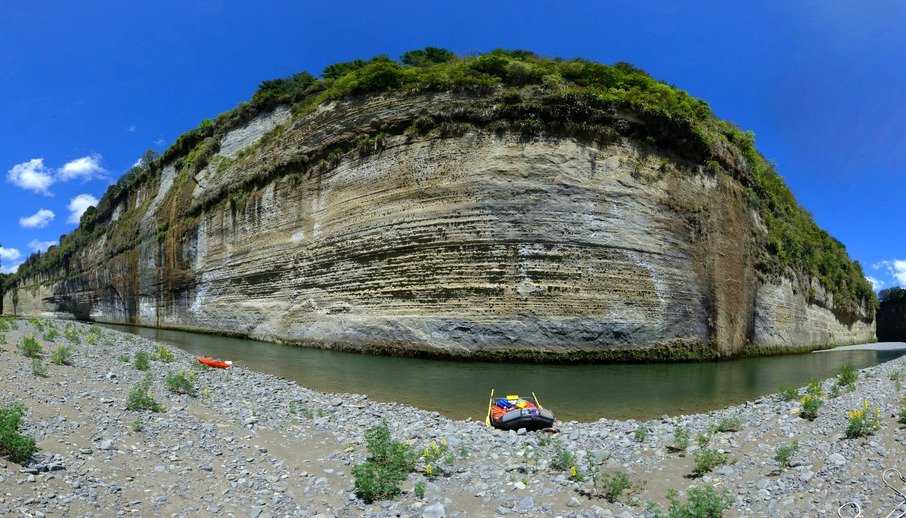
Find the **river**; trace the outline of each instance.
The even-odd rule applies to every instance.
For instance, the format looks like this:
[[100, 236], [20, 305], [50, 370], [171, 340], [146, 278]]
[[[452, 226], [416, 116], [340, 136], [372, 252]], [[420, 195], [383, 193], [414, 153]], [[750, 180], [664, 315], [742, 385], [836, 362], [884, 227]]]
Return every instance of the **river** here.
[[322, 392], [364, 394], [378, 401], [403, 403], [440, 413], [455, 419], [484, 419], [490, 388], [496, 388], [496, 394], [515, 393], [529, 395], [533, 390], [543, 405], [551, 409], [559, 420], [591, 421], [603, 417], [615, 419], [647, 419], [660, 416], [704, 412], [754, 399], [778, 391], [785, 386], [804, 386], [811, 377], [821, 379], [834, 376], [845, 363], [860, 369], [905, 355], [906, 350], [872, 351], [854, 350], [691, 363], [561, 365], [446, 361], [379, 356], [285, 345], [189, 332], [120, 325], [104, 326], [171, 344], [193, 354], [232, 360], [238, 365], [292, 380], [303, 386]]

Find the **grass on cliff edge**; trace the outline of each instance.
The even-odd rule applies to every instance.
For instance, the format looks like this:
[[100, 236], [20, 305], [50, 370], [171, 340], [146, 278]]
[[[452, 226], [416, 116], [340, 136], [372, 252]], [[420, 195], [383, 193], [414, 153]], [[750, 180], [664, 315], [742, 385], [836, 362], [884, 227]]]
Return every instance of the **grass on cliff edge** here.
[[[43, 254], [35, 253], [26, 260], [15, 277], [5, 280], [6, 288], [36, 272], [50, 273], [68, 263], [79, 249], [105, 231], [104, 224], [118, 201], [161, 170], [163, 165], [176, 162], [196, 169], [216, 153], [216, 142], [230, 130], [280, 105], [291, 105], [297, 117], [326, 101], [387, 92], [438, 91], [458, 90], [480, 96], [505, 89], [534, 88], [539, 99], [556, 98], [562, 101], [557, 109], [567, 112], [586, 109], [592, 104], [614, 112], [633, 111], [682, 129], [687, 134], [681, 137], [669, 132], [668, 138], [678, 139], [677, 149], [706, 149], [702, 163], [726, 163], [724, 148], [736, 149], [746, 164], [742, 171], [732, 171], [747, 188], [749, 206], [757, 210], [768, 228], [764, 252], [758, 259], [759, 271], [775, 276], [788, 271], [809, 274], [833, 294], [838, 316], [856, 321], [863, 307], [871, 314], [879, 303], [858, 262], [849, 260], [844, 245], [815, 224], [808, 212], [800, 206], [774, 167], [756, 151], [753, 134], [715, 117], [708, 104], [671, 85], [655, 80], [642, 70], [623, 62], [611, 66], [580, 59], [547, 59], [525, 50], [497, 50], [481, 55], [460, 57], [444, 49], [430, 47], [405, 53], [398, 62], [384, 55], [329, 65], [318, 78], [306, 71], [286, 78], [264, 81], [250, 100], [184, 134], [159, 157], [148, 155], [149, 162], [133, 168], [108, 189], [97, 208], [87, 209], [77, 229]], [[532, 118], [532, 110], [540, 107], [531, 100], [524, 104], [522, 128], [537, 128], [541, 121]], [[734, 169], [717, 165], [717, 171]]]

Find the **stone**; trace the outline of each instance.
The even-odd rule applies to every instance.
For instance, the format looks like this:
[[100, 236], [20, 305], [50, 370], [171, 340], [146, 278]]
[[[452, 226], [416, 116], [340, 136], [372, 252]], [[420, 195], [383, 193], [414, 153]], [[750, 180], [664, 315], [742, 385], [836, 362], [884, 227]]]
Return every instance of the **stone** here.
[[841, 466], [846, 463], [846, 459], [842, 454], [838, 453], [833, 453], [827, 457], [827, 462], [834, 465]]
[[440, 503], [436, 503], [425, 507], [422, 513], [422, 518], [446, 518], [446, 510], [444, 506]]
[[114, 449], [114, 445], [113, 441], [109, 439], [105, 439], [99, 444], [98, 448], [101, 450], [110, 450]]

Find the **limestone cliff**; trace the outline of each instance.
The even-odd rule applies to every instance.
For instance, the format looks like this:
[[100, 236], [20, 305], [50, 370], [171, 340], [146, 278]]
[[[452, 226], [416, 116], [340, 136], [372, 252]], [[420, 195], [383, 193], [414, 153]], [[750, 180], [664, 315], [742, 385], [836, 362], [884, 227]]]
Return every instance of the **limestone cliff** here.
[[[874, 336], [873, 302], [857, 264], [797, 206], [783, 183], [737, 130], [713, 118], [705, 105], [671, 88], [665, 108], [615, 97], [627, 90], [591, 91], [563, 65], [526, 54], [499, 53], [504, 72], [487, 71], [486, 56], [407, 66], [377, 59], [327, 74], [321, 81], [297, 76], [284, 83], [264, 83], [264, 95], [184, 136], [160, 158], [135, 170], [111, 188], [98, 207], [85, 214], [79, 229], [44, 256], [31, 258], [4, 297], [3, 312], [27, 315], [50, 314], [99, 321], [222, 332], [269, 340], [393, 353], [481, 357], [694, 358], [732, 355], [751, 345], [788, 347], [869, 340]], [[789, 236], [787, 217], [824, 242], [821, 255]], [[636, 79], [648, 89], [667, 88], [634, 68], [594, 66]], [[438, 87], [433, 75], [463, 66], [474, 75]], [[384, 69], [408, 75], [397, 84], [381, 75], [377, 85], [365, 82]], [[541, 70], [533, 80], [512, 79], [516, 65]]]

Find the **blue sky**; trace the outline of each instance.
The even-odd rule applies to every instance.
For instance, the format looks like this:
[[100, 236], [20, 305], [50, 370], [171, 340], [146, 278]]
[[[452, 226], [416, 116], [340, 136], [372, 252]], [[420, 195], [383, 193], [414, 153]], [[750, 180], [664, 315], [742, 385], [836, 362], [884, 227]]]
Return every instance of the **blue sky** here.
[[149, 148], [162, 151], [181, 133], [249, 98], [260, 81], [306, 71], [318, 74], [327, 63], [382, 54], [396, 57], [408, 50], [437, 45], [461, 54], [487, 51], [497, 47], [528, 49], [545, 56], [582, 57], [606, 63], [628, 61], [708, 102], [717, 115], [755, 132], [760, 152], [774, 161], [802, 205], [863, 264], [867, 274], [882, 286], [906, 285], [906, 227], [903, 216], [906, 160], [906, 2], [733, 2], [716, 9], [711, 2], [353, 2], [225, 2], [184, 0], [177, 2], [78, 2], [4, 0], [0, 8], [0, 268], [9, 272], [35, 249], [41, 249], [76, 227], [77, 216]]

